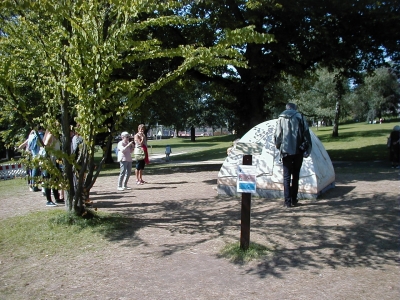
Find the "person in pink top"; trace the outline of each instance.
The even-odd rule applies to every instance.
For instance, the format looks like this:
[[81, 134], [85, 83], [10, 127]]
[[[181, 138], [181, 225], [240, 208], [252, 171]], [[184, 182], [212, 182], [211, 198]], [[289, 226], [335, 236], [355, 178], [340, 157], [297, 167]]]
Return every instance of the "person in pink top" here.
[[118, 160], [120, 163], [120, 174], [118, 180], [118, 190], [120, 191], [124, 190], [128, 190], [132, 189], [127, 186], [127, 184], [129, 179], [131, 175], [132, 167], [132, 153], [134, 150], [134, 141], [129, 141], [130, 135], [128, 132], [122, 132], [121, 136], [122, 140], [118, 143], [117, 147], [118, 151]]

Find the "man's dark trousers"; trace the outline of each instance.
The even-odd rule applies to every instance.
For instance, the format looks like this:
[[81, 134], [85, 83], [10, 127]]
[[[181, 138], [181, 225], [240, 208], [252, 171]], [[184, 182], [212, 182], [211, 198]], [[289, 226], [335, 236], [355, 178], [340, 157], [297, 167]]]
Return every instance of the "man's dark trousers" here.
[[296, 154], [294, 155], [288, 155], [282, 158], [283, 166], [283, 180], [284, 190], [285, 206], [289, 207], [293, 205], [297, 204], [298, 199], [297, 198], [299, 177], [302, 164], [303, 160], [303, 154]]

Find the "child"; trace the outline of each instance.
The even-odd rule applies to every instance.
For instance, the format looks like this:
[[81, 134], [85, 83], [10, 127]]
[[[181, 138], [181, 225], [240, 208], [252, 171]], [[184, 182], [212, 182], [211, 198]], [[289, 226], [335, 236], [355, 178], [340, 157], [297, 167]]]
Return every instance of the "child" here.
[[166, 155], [166, 161], [169, 161], [169, 157], [172, 152], [171, 146], [170, 145], [166, 145], [165, 153]]

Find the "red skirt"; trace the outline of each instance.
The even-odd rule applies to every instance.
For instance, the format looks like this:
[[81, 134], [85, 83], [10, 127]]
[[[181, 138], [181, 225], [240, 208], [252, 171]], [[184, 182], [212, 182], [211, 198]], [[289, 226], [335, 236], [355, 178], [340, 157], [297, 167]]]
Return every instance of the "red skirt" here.
[[142, 147], [145, 153], [145, 164], [149, 164], [150, 163], [148, 154], [148, 150], [146, 145], [142, 145]]

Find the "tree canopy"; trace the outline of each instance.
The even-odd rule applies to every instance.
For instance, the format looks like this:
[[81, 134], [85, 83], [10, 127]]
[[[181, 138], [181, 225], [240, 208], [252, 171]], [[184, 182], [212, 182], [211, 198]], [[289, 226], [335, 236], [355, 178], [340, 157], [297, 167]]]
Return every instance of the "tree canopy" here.
[[[61, 139], [62, 145], [61, 153], [52, 153], [63, 159], [65, 173], [56, 176], [64, 176], [67, 188], [67, 208], [81, 214], [85, 210], [84, 203], [101, 166], [95, 172], [94, 155], [94, 143], [97, 134], [113, 130], [126, 115], [138, 108], [143, 100], [166, 84], [184, 74], [187, 70], [195, 68], [204, 73], [213, 68], [218, 68], [230, 64], [245, 69], [246, 60], [239, 50], [245, 42], [264, 43], [269, 39], [268, 34], [257, 33], [252, 26], [245, 25], [240, 28], [220, 30], [213, 45], [175, 40], [173, 44], [163, 36], [163, 32], [179, 31], [181, 35], [191, 28], [196, 31], [201, 25], [202, 20], [188, 16], [183, 12], [187, 7], [180, 1], [127, 1], [66, 0], [10, 1], [0, 3], [1, 24], [0, 55], [0, 81], [2, 98], [16, 108], [31, 126], [40, 123]], [[79, 133], [84, 140], [83, 159], [78, 166], [70, 152], [70, 126], [79, 123]], [[32, 110], [22, 92], [27, 85], [38, 95], [43, 105], [38, 115], [29, 114]], [[77, 184], [73, 184], [73, 176], [77, 176]]]
[[222, 1], [198, 1], [190, 9], [191, 16], [205, 19], [202, 30], [192, 33], [206, 45], [211, 45], [217, 40], [216, 35], [222, 28], [234, 29], [252, 24], [257, 32], [271, 34], [275, 37], [273, 43], [248, 43], [239, 49], [248, 61], [248, 68], [237, 67], [233, 68], [226, 67], [217, 68], [206, 76], [193, 67], [189, 74], [200, 80], [217, 82], [226, 88], [236, 100], [233, 109], [239, 136], [266, 119], [273, 117], [275, 107], [284, 108], [284, 103], [274, 98], [275, 86], [288, 75], [303, 76], [304, 72], [320, 67], [326, 67], [330, 70], [341, 70], [339, 77], [347, 78], [352, 77], [358, 79], [361, 71], [372, 70], [385, 63], [386, 58], [398, 59], [400, 23], [400, 9], [397, 1], [389, 1], [379, 2], [371, 0], [328, 1], [306, 0], [296, 2], [287, 0], [277, 1], [250, 1], [226, 0]]
[[[342, 81], [352, 77], [356, 84], [362, 73], [384, 65], [388, 57], [394, 60], [399, 58], [400, 9], [397, 1], [378, 2], [370, 0], [329, 1], [305, 0], [296, 3], [292, 1], [220, 0], [185, 1], [59, 0], [18, 1], [6, 0], [0, 3], [0, 96], [3, 103], [2, 117], [9, 113], [19, 126], [41, 124], [61, 138], [62, 148], [58, 156], [64, 160], [68, 202], [67, 207], [79, 213], [84, 209], [84, 202], [100, 168], [95, 173], [94, 146], [97, 135], [113, 133], [126, 117], [149, 120], [168, 119], [178, 128], [188, 122], [197, 123], [229, 120], [229, 124], [240, 136], [284, 107], [285, 97], [280, 97], [282, 80], [289, 76], [300, 77], [309, 71], [321, 67], [336, 71], [334, 92], [331, 99], [336, 101], [336, 113], [334, 118], [336, 127], [345, 89]], [[79, 132], [84, 139], [83, 160], [78, 166], [70, 152], [70, 124], [79, 124]], [[221, 120], [211, 113], [205, 114], [198, 106], [200, 100], [210, 110], [219, 110], [232, 115]], [[10, 125], [3, 133], [10, 136], [13, 129]], [[168, 111], [168, 100], [173, 100], [173, 108]], [[211, 84], [206, 88], [193, 80]], [[73, 175], [78, 177], [78, 185], [73, 185]], [[169, 93], [159, 90], [168, 85]]]

